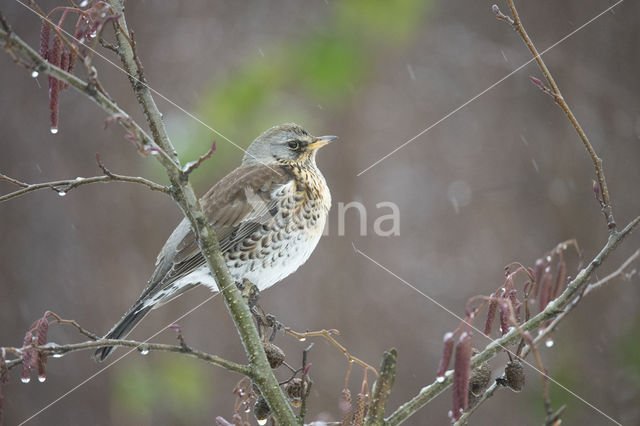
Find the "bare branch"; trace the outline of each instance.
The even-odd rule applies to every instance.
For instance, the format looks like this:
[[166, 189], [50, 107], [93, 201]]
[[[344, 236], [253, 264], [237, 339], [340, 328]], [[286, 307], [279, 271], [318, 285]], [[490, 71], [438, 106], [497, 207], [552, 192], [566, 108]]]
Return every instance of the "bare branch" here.
[[184, 175], [187, 176], [193, 172], [197, 168], [206, 160], [212, 156], [216, 149], [216, 141], [214, 140], [210, 149], [204, 154], [198, 158], [198, 160], [185, 164], [182, 170]]
[[389, 396], [395, 379], [397, 359], [397, 351], [395, 348], [388, 351], [384, 352], [382, 362], [380, 368], [380, 374], [374, 385], [372, 395], [371, 402], [364, 424], [367, 425], [375, 425], [380, 424], [383, 420]]
[[[0, 41], [2, 41], [4, 49], [10, 53], [19, 56], [23, 62], [19, 64], [24, 66], [30, 71], [35, 70], [53, 77], [64, 82], [92, 100], [93, 102], [110, 115], [119, 115], [123, 117], [127, 117], [128, 120], [118, 120], [118, 123], [128, 131], [134, 132], [136, 136], [146, 146], [158, 148], [150, 136], [143, 130], [141, 126], [131, 119], [127, 113], [123, 110], [112, 100], [103, 93], [96, 90], [94, 85], [88, 83], [65, 71], [60, 68], [49, 63], [40, 56], [40, 54], [33, 49], [25, 42], [13, 32], [9, 33], [7, 31], [0, 29]], [[179, 166], [173, 164], [174, 168]]]
[[71, 190], [83, 185], [95, 183], [122, 182], [127, 182], [140, 184], [145, 186], [152, 190], [169, 194], [170, 192], [168, 188], [154, 182], [141, 177], [126, 176], [112, 173], [100, 163], [99, 157], [97, 156], [98, 164], [105, 174], [102, 176], [86, 177], [79, 177], [72, 179], [55, 181], [32, 184], [26, 183], [0, 173], [0, 181], [5, 181], [21, 187], [22, 189], [0, 196], [0, 202], [7, 201], [37, 190], [46, 189], [51, 189], [57, 192], [62, 197]]
[[300, 340], [304, 340], [310, 337], [323, 337], [326, 339], [339, 349], [347, 358], [350, 362], [354, 362], [362, 366], [365, 370], [371, 370], [378, 377], [378, 373], [376, 369], [370, 365], [356, 357], [352, 356], [347, 349], [332, 336], [334, 334], [339, 334], [339, 331], [334, 329], [309, 332], [309, 331], [303, 333], [295, 331], [288, 327], [284, 327], [284, 331]]
[[[100, 339], [85, 342], [63, 345], [51, 343], [41, 346], [34, 345], [30, 347], [48, 356], [64, 355], [71, 352], [93, 349], [105, 346], [120, 346], [138, 349], [140, 351], [155, 351], [181, 353], [207, 362], [214, 365], [251, 377], [253, 372], [249, 366], [235, 363], [214, 355], [180, 345], [173, 345], [143, 342], [131, 340], [109, 339]], [[7, 360], [7, 367], [10, 369], [22, 363], [20, 356], [25, 348], [7, 347], [2, 347], [0, 350], [19, 355], [18, 359]]]
[[[625, 238], [632, 233], [640, 223], [640, 216], [638, 216], [621, 231], [616, 231], [610, 234], [607, 243], [595, 257], [577, 275], [567, 286], [564, 292], [557, 298], [548, 304], [545, 309], [528, 321], [520, 325], [522, 331], [532, 331], [551, 320], [556, 319], [551, 324], [560, 322], [558, 316], [564, 316], [563, 312], [569, 306], [576, 303], [579, 295], [587, 288], [589, 280], [594, 273]], [[397, 425], [403, 422], [449, 387], [451, 386], [453, 377], [451, 369], [442, 377], [421, 389], [417, 395], [394, 411], [385, 421], [385, 425]], [[514, 328], [502, 337], [494, 340], [479, 353], [472, 358], [471, 367], [472, 369], [477, 367], [520, 339], [521, 332]], [[543, 336], [539, 334], [534, 341], [536, 345]]]
[[155, 156], [163, 165], [172, 184], [172, 196], [179, 205], [193, 230], [210, 271], [214, 276], [243, 343], [253, 374], [253, 380], [267, 401], [275, 418], [279, 424], [293, 424], [297, 421], [294, 413], [274, 375], [266, 355], [249, 307], [244, 301], [241, 293], [231, 278], [216, 235], [203, 211], [192, 187], [179, 166], [178, 156], [167, 134], [161, 114], [154, 100], [144, 75], [139, 55], [136, 51], [134, 40], [128, 29], [124, 13], [124, 0], [108, 0], [115, 13], [119, 15], [114, 25], [119, 55], [124, 69], [129, 76], [134, 91], [139, 103], [143, 110], [155, 142], [170, 157], [171, 161], [163, 156]]
[[595, 151], [582, 127], [564, 98], [556, 82], [525, 29], [522, 23], [514, 2], [514, 0], [507, 0], [513, 19], [503, 14], [500, 10], [497, 5], [493, 5], [492, 9], [498, 19], [502, 20], [509, 23], [521, 37], [534, 57], [545, 78], [551, 87], [547, 89], [538, 79], [532, 80], [535, 84], [548, 94], [552, 96], [554, 100], [561, 108], [573, 126], [589, 155], [593, 163], [598, 182], [602, 195], [602, 210], [611, 234], [616, 230], [616, 224], [613, 215], [611, 202], [609, 193], [602, 164], [602, 160]]

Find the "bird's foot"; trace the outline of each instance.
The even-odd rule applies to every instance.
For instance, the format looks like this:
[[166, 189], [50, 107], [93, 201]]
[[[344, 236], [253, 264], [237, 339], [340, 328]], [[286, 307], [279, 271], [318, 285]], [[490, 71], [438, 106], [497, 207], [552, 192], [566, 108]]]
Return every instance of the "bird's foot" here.
[[251, 310], [255, 307], [260, 297], [260, 293], [258, 288], [252, 283], [248, 279], [243, 279], [242, 283], [236, 283], [237, 287], [241, 291], [243, 299], [245, 300]]

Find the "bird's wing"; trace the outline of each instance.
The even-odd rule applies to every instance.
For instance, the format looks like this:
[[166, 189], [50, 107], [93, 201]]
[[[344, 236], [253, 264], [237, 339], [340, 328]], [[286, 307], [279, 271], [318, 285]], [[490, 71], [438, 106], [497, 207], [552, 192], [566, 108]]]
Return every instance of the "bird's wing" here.
[[[294, 182], [289, 174], [279, 168], [275, 170], [265, 166], [260, 165], [248, 167], [238, 168], [221, 180], [201, 198], [201, 204], [216, 234], [223, 252], [231, 248], [234, 244], [247, 238], [276, 215], [280, 207], [278, 201], [279, 195], [294, 190]], [[174, 231], [165, 244], [156, 261], [156, 268], [147, 287], [138, 300], [140, 307], [144, 305], [143, 301], [149, 300], [155, 295], [176, 281], [186, 276], [206, 263], [188, 222], [185, 218]], [[198, 284], [198, 282], [177, 289], [180, 294]], [[172, 292], [170, 297], [165, 298], [159, 303], [164, 303], [178, 295]]]

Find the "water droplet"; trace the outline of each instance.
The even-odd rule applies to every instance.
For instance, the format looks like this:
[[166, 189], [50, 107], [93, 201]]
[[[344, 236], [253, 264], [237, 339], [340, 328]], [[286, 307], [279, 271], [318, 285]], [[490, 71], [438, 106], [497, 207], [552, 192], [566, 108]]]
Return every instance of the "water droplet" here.
[[22, 377], [21, 380], [22, 383], [26, 383], [25, 384], [30, 382], [30, 377]]
[[297, 339], [301, 342], [302, 342], [306, 341], [306, 337], [300, 337]]
[[268, 419], [258, 419], [257, 421], [258, 425], [263, 426], [267, 423]]
[[64, 191], [59, 191], [58, 194], [60, 197], [64, 197], [66, 194], [66, 192]]
[[33, 78], [37, 78], [39, 76], [39, 72], [35, 70], [33, 70], [31, 74], [32, 79]]
[[85, 178], [81, 177], [77, 177], [76, 176], [75, 181], [81, 181]]
[[39, 375], [38, 377], [38, 381], [41, 383], [45, 382], [46, 380], [46, 376], [42, 375]]
[[58, 128], [56, 127], [51, 127], [50, 130], [51, 134], [57, 134], [58, 132]]
[[549, 338], [545, 340], [545, 346], [549, 348], [553, 347], [554, 343], [553, 339]]
[[244, 413], [250, 413], [251, 411], [251, 407], [247, 405], [244, 411], [246, 412]]
[[552, 260], [552, 258], [549, 254], [546, 259], [546, 260], [549, 264]]
[[79, 6], [82, 7], [86, 7], [88, 4], [88, 0], [83, 0], [80, 4]]
[[438, 376], [436, 379], [437, 382], [439, 383], [443, 383], [445, 380], [445, 376]]
[[60, 353], [55, 353], [51, 356], [54, 358], [59, 358], [63, 357], [64, 354]]
[[143, 355], [147, 355], [149, 353], [149, 349], [147, 347], [143, 347], [139, 349], [140, 354]]

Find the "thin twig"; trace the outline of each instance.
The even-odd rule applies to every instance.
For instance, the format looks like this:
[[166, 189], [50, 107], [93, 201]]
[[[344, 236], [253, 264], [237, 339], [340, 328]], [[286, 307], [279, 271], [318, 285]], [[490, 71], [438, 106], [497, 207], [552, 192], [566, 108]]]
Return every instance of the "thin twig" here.
[[339, 349], [347, 358], [350, 362], [354, 362], [362, 366], [365, 370], [371, 370], [378, 377], [378, 373], [375, 368], [358, 358], [351, 355], [348, 350], [335, 339], [331, 334], [339, 334], [338, 330], [333, 329], [331, 330], [324, 330], [309, 332], [297, 332], [288, 327], [284, 327], [284, 331], [300, 340], [304, 340], [310, 337], [323, 337], [326, 339]]
[[[118, 346], [135, 348], [141, 351], [158, 351], [180, 353], [205, 361], [212, 364], [247, 376], [252, 377], [252, 371], [249, 366], [236, 363], [211, 354], [180, 345], [173, 345], [154, 343], [150, 343], [132, 340], [110, 339], [99, 339], [84, 342], [62, 345], [51, 343], [41, 346], [34, 345], [31, 348], [35, 349], [48, 356], [63, 355], [72, 352], [93, 349], [105, 346]], [[5, 347], [0, 350], [4, 350], [8, 353], [18, 354], [22, 353], [23, 348], [11, 347]], [[7, 367], [11, 368], [22, 362], [20, 358], [7, 361]]]
[[[113, 101], [103, 93], [96, 90], [94, 86], [63, 70], [51, 64], [44, 59], [23, 40], [13, 32], [9, 34], [5, 30], [0, 30], [0, 39], [4, 44], [4, 49], [14, 53], [20, 53], [30, 60], [31, 64], [22, 64], [30, 71], [35, 69], [42, 73], [46, 74], [66, 83], [90, 99], [109, 115], [117, 115], [128, 118], [125, 120], [118, 120], [118, 123], [128, 131], [132, 131], [136, 136], [145, 145], [159, 149], [152, 139], [143, 129], [140, 125], [131, 119], [127, 113], [123, 110]], [[178, 165], [174, 163], [171, 165], [179, 169]]]
[[0, 173], [0, 181], [6, 181], [21, 187], [21, 189], [4, 195], [0, 196], [0, 203], [26, 194], [27, 193], [43, 189], [52, 189], [62, 196], [71, 190], [83, 185], [95, 183], [120, 182], [127, 182], [140, 184], [145, 186], [152, 190], [169, 194], [169, 189], [166, 187], [141, 177], [126, 176], [112, 173], [105, 168], [105, 175], [101, 176], [87, 177], [78, 177], [74, 179], [63, 180], [31, 184], [25, 183]]
[[515, 5], [514, 0], [507, 0], [513, 19], [503, 19], [505, 15], [500, 12], [498, 7], [494, 5], [493, 10], [498, 18], [510, 23], [524, 41], [537, 63], [545, 78], [551, 87], [551, 94], [555, 101], [563, 111], [576, 131], [592, 161], [602, 195], [602, 210], [611, 234], [616, 230], [616, 224], [613, 215], [611, 202], [609, 193], [602, 164], [602, 160], [595, 151], [582, 127], [564, 98], [556, 82], [525, 29], [523, 25]]
[[214, 140], [210, 149], [206, 153], [202, 155], [195, 161], [189, 162], [183, 167], [182, 171], [185, 177], [190, 174], [202, 164], [206, 160], [212, 156], [216, 149], [216, 141]]

